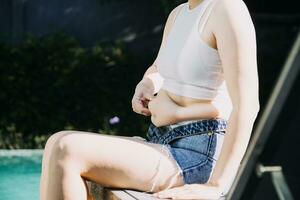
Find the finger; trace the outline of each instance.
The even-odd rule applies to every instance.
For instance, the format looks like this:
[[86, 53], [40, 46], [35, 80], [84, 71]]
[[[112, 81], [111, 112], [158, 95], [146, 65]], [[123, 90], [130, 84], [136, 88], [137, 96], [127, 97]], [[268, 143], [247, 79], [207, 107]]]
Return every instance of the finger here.
[[135, 98], [136, 99], [133, 99], [132, 103], [132, 107], [133, 107], [137, 110], [142, 110], [144, 108], [143, 101], [139, 99]]
[[168, 194], [160, 194], [155, 198], [164, 199], [173, 199], [188, 200], [195, 199], [190, 197], [192, 196], [188, 193], [178, 193], [180, 194], [170, 193], [172, 194], [166, 193]]
[[173, 189], [168, 189], [155, 193], [151, 194], [155, 197], [164, 198], [172, 197], [170, 195], [175, 193], [177, 189], [175, 188], [171, 188]]
[[170, 193], [184, 190], [188, 189], [190, 185], [189, 184], [185, 184], [185, 185], [174, 187], [165, 189], [155, 193], [153, 194], [157, 194], [162, 193], [160, 194], [164, 193], [168, 193], [166, 192]]
[[149, 109], [145, 108], [143, 104], [142, 103], [138, 103], [137, 102], [133, 103], [132, 107], [134, 112], [139, 113], [137, 114], [142, 114], [146, 116], [152, 115], [151, 114], [151, 113]]
[[[154, 95], [153, 94], [146, 92], [148, 93], [144, 93], [143, 97], [148, 100], [152, 100], [154, 97]], [[144, 99], [143, 98], [143, 100], [144, 100]]]
[[184, 200], [187, 199], [191, 199], [191, 194], [192, 196], [191, 190], [190, 190], [183, 186], [179, 186], [181, 187], [176, 187], [161, 191], [153, 194], [155, 197], [159, 198], [163, 198], [180, 199]]
[[152, 115], [151, 114], [151, 113], [148, 109], [144, 108], [140, 111], [141, 113], [142, 114], [146, 116]]
[[134, 107], [138, 110], [140, 110], [147, 109], [145, 110], [147, 113], [148, 109], [148, 102], [150, 101], [146, 100], [136, 99], [132, 101], [133, 107]]

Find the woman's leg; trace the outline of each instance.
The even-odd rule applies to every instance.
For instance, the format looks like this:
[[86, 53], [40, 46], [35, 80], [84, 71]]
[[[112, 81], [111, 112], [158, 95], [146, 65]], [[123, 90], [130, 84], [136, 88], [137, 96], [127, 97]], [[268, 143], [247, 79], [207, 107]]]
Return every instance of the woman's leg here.
[[47, 141], [43, 155], [42, 160], [42, 171], [40, 181], [40, 199], [47, 199], [46, 196], [46, 188], [48, 188], [48, 178], [50, 174], [48, 173], [44, 173], [49, 169], [49, 165], [51, 153], [54, 145], [60, 138], [68, 134], [70, 134], [74, 132], [72, 131], [60, 131], [62, 132], [58, 132], [55, 134], [51, 135]]
[[[52, 135], [47, 142], [43, 158], [41, 184], [41, 200], [49, 199], [53, 200], [70, 199], [75, 200], [87, 199], [87, 190], [85, 180], [91, 180], [104, 186], [122, 188], [128, 188], [146, 191], [153, 189], [154, 192], [170, 187], [183, 185], [183, 181], [179, 169], [166, 151], [162, 151], [162, 145], [156, 144], [151, 144], [131, 137], [113, 136], [91, 133], [75, 131], [64, 131]], [[154, 181], [156, 187], [152, 188]]]

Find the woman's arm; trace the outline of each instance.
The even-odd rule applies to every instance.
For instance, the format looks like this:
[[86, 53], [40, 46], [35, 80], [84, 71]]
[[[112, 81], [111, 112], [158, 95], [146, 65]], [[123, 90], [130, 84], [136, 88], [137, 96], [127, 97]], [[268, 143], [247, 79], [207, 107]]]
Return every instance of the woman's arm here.
[[259, 93], [257, 65], [256, 35], [254, 26], [249, 12], [245, 3], [241, 0], [220, 0], [215, 12], [219, 12], [222, 17], [219, 22], [220, 26], [215, 26], [214, 34], [215, 34], [223, 68], [225, 78], [229, 94], [232, 102], [233, 108], [228, 123], [222, 149], [220, 155], [213, 172], [210, 182], [223, 188], [227, 188], [230, 180], [238, 168], [247, 148], [251, 134], [254, 122], [257, 116], [259, 109]]
[[[161, 86], [163, 82], [163, 78], [162, 77], [158, 72], [156, 64], [157, 58], [157, 56], [155, 60], [153, 63], [146, 71], [143, 76], [143, 79], [141, 80], [144, 80], [153, 84], [154, 88], [154, 93], [157, 93]], [[178, 11], [180, 8], [180, 6], [177, 6], [171, 11], [166, 21], [163, 33], [162, 40], [158, 53], [160, 50], [160, 49], [164, 47], [166, 43], [166, 39], [171, 29], [175, 19]]]
[[216, 38], [219, 52], [223, 68], [226, 83], [233, 107], [228, 123], [220, 155], [217, 161], [211, 177], [209, 183], [205, 184], [193, 184], [164, 191], [158, 193], [160, 198], [165, 198], [174, 197], [178, 199], [218, 199], [221, 193], [228, 190], [247, 148], [251, 134], [254, 122], [257, 116], [259, 109], [259, 95], [256, 47], [256, 36], [254, 26], [247, 8], [242, 0], [219, 0], [214, 8], [213, 12], [216, 17], [212, 19], [215, 24], [213, 32]]
[[[144, 74], [142, 79], [137, 85], [131, 102], [133, 111], [137, 113], [146, 115], [147, 116], [151, 115], [151, 113], [147, 107], [148, 102], [153, 99], [154, 94], [158, 92], [161, 87], [163, 83], [163, 79], [161, 75], [159, 74], [156, 65], [157, 56], [153, 64], [149, 67], [148, 68]], [[162, 41], [159, 50], [165, 45], [166, 37], [167, 37], [175, 19], [179, 6], [178, 6], [172, 10], [168, 17], [164, 28]]]

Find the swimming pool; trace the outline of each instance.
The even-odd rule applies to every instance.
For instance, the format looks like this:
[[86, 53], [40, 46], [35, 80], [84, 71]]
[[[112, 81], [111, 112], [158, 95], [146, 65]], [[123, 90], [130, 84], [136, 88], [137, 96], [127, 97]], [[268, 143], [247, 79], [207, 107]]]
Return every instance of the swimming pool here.
[[37, 150], [0, 150], [0, 199], [7, 200], [39, 200], [39, 188], [41, 169], [41, 165], [43, 150], [39, 149]]

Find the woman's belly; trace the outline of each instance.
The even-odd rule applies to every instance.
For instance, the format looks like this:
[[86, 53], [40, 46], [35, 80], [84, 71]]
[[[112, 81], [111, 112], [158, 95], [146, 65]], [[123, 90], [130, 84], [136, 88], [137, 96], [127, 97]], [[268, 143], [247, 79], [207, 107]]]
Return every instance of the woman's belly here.
[[162, 89], [157, 93], [157, 94], [148, 104], [148, 108], [151, 113], [151, 120], [154, 125], [159, 126], [157, 127], [176, 123], [182, 121], [200, 119], [206, 119], [215, 118], [219, 117], [219, 113], [216, 107], [213, 105], [211, 100], [203, 100], [180, 96]]

